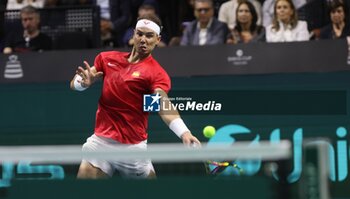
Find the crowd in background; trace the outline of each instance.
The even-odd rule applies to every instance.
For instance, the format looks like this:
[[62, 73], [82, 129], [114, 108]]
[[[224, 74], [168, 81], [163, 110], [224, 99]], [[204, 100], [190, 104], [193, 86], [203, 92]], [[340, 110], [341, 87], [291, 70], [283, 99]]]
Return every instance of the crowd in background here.
[[[303, 41], [322, 39], [331, 39], [344, 38], [350, 35], [349, 12], [350, 0], [0, 0], [0, 7], [1, 12], [0, 19], [0, 47], [3, 53], [8, 53], [16, 52], [50, 50], [55, 48], [50, 37], [40, 32], [40, 9], [77, 6], [100, 6], [100, 20], [99, 35], [101, 43], [98, 47], [125, 47], [133, 45], [132, 36], [134, 27], [138, 16], [146, 14], [157, 14], [163, 22], [162, 41], [158, 47], [171, 46], [230, 44], [257, 42], [280, 42]], [[6, 15], [4, 13], [9, 10], [20, 10], [22, 31], [13, 30], [4, 23]]]

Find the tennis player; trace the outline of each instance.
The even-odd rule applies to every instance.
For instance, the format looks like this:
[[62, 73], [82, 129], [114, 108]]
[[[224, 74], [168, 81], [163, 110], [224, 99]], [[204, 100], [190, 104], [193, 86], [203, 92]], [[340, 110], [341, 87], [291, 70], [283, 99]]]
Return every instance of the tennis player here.
[[[85, 69], [79, 66], [73, 79], [70, 84], [71, 89], [81, 91], [86, 89], [99, 79], [103, 79], [103, 86], [101, 95], [98, 104], [94, 133], [86, 142], [83, 146], [83, 151], [92, 151], [97, 149], [112, 148], [131, 148], [146, 149], [147, 143], [148, 112], [143, 112], [142, 106], [143, 102], [143, 94], [155, 94], [165, 100], [171, 87], [171, 82], [167, 73], [152, 56], [151, 53], [160, 41], [161, 23], [160, 19], [154, 15], [146, 15], [138, 18], [137, 24], [133, 35], [134, 43], [131, 53], [112, 51], [100, 53], [95, 59], [94, 66], [91, 66], [84, 60]], [[120, 175], [133, 178], [142, 178], [155, 177], [155, 172], [151, 160], [110, 161], [105, 161], [89, 159], [84, 159], [80, 166], [77, 177], [80, 178], [100, 178], [112, 176], [115, 171], [118, 171]], [[201, 145], [197, 138], [193, 136], [181, 118], [176, 110], [160, 110], [159, 114], [162, 119], [177, 136], [182, 139], [183, 143], [188, 146], [192, 144]]]

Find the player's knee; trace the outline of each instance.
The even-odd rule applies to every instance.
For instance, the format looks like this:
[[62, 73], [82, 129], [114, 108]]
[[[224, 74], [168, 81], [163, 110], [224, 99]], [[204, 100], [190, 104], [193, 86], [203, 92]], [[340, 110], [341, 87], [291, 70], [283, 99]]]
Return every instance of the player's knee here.
[[90, 176], [92, 172], [90, 168], [89, 167], [88, 163], [83, 162], [82, 164], [81, 162], [81, 164], [78, 171], [77, 177], [78, 179], [82, 179], [91, 178]]
[[156, 179], [157, 175], [156, 177], [156, 174], [154, 170], [151, 170], [147, 177], [149, 179]]
[[77, 176], [78, 179], [91, 179], [106, 178], [109, 176], [106, 174], [98, 168], [94, 167], [94, 166], [87, 162], [82, 162], [79, 168], [79, 170]]

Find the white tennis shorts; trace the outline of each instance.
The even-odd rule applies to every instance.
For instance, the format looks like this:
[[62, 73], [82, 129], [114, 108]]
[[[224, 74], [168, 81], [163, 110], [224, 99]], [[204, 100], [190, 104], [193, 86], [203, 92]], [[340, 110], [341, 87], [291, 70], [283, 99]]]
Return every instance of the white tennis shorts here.
[[[119, 161], [111, 160], [107, 161], [103, 160], [89, 159], [82, 159], [85, 161], [100, 169], [111, 177], [116, 169], [120, 174], [121, 176], [129, 178], [147, 178], [152, 170], [154, 173], [154, 168], [150, 160], [117, 160]], [[97, 136], [94, 134], [88, 138], [86, 142], [82, 147], [82, 151], [86, 152], [90, 151], [94, 151], [104, 149], [113, 149], [118, 148], [118, 149], [122, 148], [127, 149], [142, 149], [147, 150], [147, 140], [141, 142], [137, 144], [123, 144], [111, 139]]]

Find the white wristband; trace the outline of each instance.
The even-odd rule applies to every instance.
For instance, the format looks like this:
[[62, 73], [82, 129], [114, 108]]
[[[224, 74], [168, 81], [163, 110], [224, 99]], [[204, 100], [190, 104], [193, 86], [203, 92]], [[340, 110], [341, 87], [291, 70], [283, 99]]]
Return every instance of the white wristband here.
[[181, 137], [185, 132], [189, 131], [189, 130], [181, 118], [177, 118], [173, 120], [172, 120], [169, 125], [169, 127], [180, 139]]
[[73, 84], [74, 85], [74, 89], [78, 91], [83, 91], [87, 89], [87, 87], [83, 87], [81, 84], [82, 78], [80, 75], [76, 75], [76, 77]]

